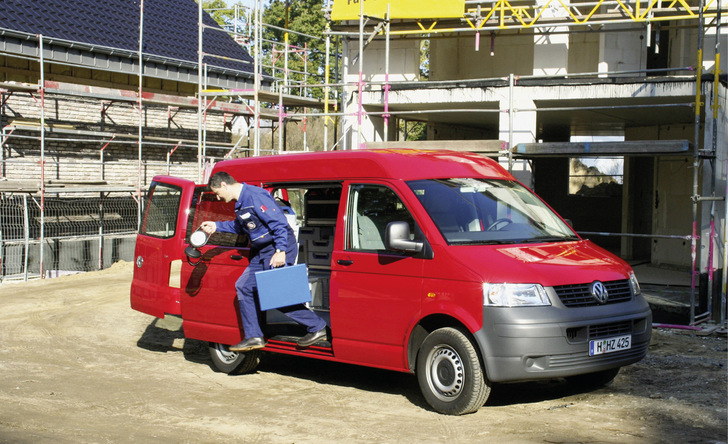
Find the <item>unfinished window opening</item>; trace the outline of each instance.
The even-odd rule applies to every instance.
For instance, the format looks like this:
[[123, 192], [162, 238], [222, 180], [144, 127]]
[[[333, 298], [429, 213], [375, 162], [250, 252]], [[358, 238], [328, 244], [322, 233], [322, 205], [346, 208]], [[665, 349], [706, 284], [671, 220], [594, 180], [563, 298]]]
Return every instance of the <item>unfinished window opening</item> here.
[[571, 158], [569, 164], [569, 185], [568, 194], [573, 196], [596, 197], [613, 197], [622, 195], [622, 191], [624, 172], [624, 157], [616, 156], [618, 157], [593, 157]]

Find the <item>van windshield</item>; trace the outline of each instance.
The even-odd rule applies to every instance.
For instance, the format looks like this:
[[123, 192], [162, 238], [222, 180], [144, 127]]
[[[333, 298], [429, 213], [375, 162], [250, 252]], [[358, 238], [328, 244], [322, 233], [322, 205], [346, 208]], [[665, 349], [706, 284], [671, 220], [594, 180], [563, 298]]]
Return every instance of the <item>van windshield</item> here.
[[474, 178], [454, 178], [448, 179], [408, 181], [408, 184], [448, 243], [453, 244], [494, 244], [567, 241], [579, 239], [568, 225], [564, 222], [534, 194], [517, 182]]

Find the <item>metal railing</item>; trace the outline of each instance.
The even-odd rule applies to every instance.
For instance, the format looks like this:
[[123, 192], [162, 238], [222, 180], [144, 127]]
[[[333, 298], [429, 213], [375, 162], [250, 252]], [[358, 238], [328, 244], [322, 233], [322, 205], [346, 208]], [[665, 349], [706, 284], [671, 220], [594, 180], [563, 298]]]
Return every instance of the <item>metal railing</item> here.
[[[91, 193], [85, 192], [56, 197], [45, 196], [45, 216], [41, 227], [39, 196], [29, 193], [0, 193], [0, 282], [8, 280], [26, 280], [38, 277], [52, 277], [69, 273], [99, 270], [107, 267], [120, 260], [130, 261], [133, 257], [136, 232], [138, 204], [131, 192], [109, 192]], [[45, 233], [41, 240], [41, 230]]]

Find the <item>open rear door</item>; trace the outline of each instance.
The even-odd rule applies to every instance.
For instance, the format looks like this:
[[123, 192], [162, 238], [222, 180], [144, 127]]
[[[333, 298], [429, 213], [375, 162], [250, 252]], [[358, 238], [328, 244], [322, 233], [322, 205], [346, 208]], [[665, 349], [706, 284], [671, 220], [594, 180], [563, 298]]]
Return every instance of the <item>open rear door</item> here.
[[145, 201], [144, 212], [136, 242], [134, 275], [131, 290], [131, 308], [160, 318], [167, 314], [181, 314], [179, 273], [181, 261], [185, 259], [184, 250], [188, 218], [188, 212], [195, 187], [194, 181], [165, 176], [155, 176], [151, 184]]

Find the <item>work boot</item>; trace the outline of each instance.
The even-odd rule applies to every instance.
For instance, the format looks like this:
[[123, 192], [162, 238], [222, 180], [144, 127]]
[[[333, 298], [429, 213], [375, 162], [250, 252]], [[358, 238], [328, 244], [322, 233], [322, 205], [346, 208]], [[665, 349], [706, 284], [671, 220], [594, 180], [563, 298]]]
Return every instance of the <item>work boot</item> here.
[[298, 347], [304, 348], [312, 345], [321, 340], [326, 340], [327, 336], [326, 327], [316, 332], [306, 334], [305, 336], [300, 339], [297, 343]]
[[237, 344], [229, 347], [229, 350], [235, 352], [243, 352], [252, 350], [256, 349], [260, 349], [265, 347], [267, 343], [263, 337], [253, 337], [244, 340]]

